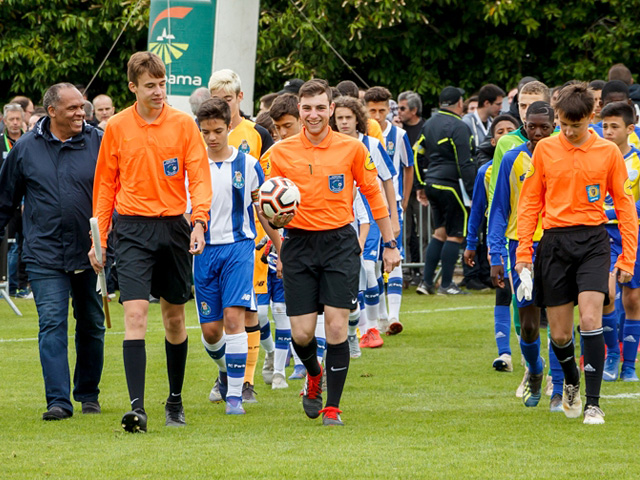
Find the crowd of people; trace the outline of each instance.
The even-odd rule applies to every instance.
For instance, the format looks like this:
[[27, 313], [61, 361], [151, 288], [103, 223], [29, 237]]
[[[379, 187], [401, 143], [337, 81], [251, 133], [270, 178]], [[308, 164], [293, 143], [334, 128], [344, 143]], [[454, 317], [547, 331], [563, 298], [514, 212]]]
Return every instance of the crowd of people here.
[[[0, 227], [10, 226], [8, 236], [15, 239], [9, 263], [12, 294], [34, 297], [39, 317], [39, 346], [48, 405], [43, 420], [61, 420], [73, 416], [67, 355], [68, 295], [77, 324], [73, 397], [86, 414], [101, 413], [99, 397], [104, 348], [104, 317], [95, 287], [97, 273], [105, 269], [116, 277], [124, 312], [123, 358], [131, 407], [121, 419], [125, 432], [145, 432], [146, 332], [150, 299], [159, 301], [164, 325], [169, 392], [165, 405], [166, 426], [186, 425], [182, 391], [188, 349], [185, 304], [194, 296], [204, 349], [219, 369], [208, 400], [224, 403], [226, 414], [245, 414], [244, 405], [257, 402], [254, 379], [260, 347], [265, 350], [262, 378], [273, 389], [288, 389], [288, 381], [303, 379], [302, 402], [305, 414], [328, 425], [342, 425], [340, 403], [350, 363], [366, 349], [384, 346], [384, 336], [402, 333], [401, 307], [403, 292], [415, 273], [402, 264], [425, 261], [415, 292], [424, 295], [466, 295], [472, 290], [496, 288], [495, 333], [498, 355], [491, 365], [499, 372], [514, 371], [510, 345], [512, 314], [526, 370], [517, 394], [527, 407], [538, 406], [544, 389], [551, 395], [550, 408], [593, 425], [605, 421], [599, 402], [601, 380], [639, 381], [634, 368], [640, 338], [637, 203], [640, 199], [638, 108], [631, 99], [639, 93], [626, 66], [613, 65], [607, 81], [571, 82], [552, 88], [532, 77], [524, 77], [511, 92], [489, 83], [470, 96], [454, 85], [441, 89], [438, 106], [426, 120], [420, 95], [408, 90], [395, 98], [386, 87], [359, 88], [353, 81], [288, 80], [281, 91], [262, 96], [255, 122], [240, 110], [243, 94], [240, 76], [228, 69], [213, 72], [207, 88], [199, 88], [189, 97], [193, 117], [166, 104], [166, 71], [161, 59], [148, 51], [132, 54], [126, 71], [135, 104], [116, 113], [111, 99], [102, 93], [89, 102], [82, 87], [63, 82], [49, 87], [39, 108], [26, 97], [16, 97], [4, 106], [0, 179]], [[296, 213], [268, 217], [256, 206], [261, 185], [273, 177], [285, 177], [297, 184], [302, 200]], [[586, 393], [584, 410], [580, 396], [580, 371], [574, 355], [573, 304], [580, 305], [580, 338]], [[91, 216], [98, 219], [101, 248], [110, 253], [99, 262], [88, 227]], [[540, 321], [550, 327], [549, 367], [541, 356]], [[428, 205], [433, 231], [420, 231], [420, 216]], [[457, 283], [453, 279], [462, 253], [464, 279]], [[296, 367], [287, 379], [284, 368], [290, 355]]]

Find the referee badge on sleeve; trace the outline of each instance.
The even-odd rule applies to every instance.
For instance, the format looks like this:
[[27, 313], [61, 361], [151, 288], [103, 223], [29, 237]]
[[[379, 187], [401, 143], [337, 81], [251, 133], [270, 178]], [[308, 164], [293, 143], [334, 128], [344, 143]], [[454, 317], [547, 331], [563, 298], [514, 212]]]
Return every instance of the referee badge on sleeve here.
[[592, 185], [587, 185], [586, 188], [588, 199], [589, 202], [592, 203], [597, 201], [600, 200], [601, 196], [600, 190], [600, 186], [599, 184], [596, 184]]
[[338, 193], [342, 191], [345, 185], [344, 174], [338, 174], [336, 175], [329, 175], [328, 179], [329, 183], [329, 187], [330, 191], [334, 193]]

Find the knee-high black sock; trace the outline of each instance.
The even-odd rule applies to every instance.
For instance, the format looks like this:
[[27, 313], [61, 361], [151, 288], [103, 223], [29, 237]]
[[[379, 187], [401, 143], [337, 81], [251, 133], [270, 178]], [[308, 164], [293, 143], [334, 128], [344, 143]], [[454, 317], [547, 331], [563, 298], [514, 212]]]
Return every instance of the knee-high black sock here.
[[435, 238], [431, 238], [425, 252], [425, 261], [423, 277], [424, 282], [429, 285], [433, 285], [433, 279], [436, 269], [441, 257], [441, 253], [445, 242], [443, 242]]
[[598, 406], [605, 359], [605, 343], [604, 341], [603, 328], [589, 331], [581, 331], [581, 336], [584, 340], [584, 369], [585, 383], [586, 405], [593, 405]]
[[165, 337], [165, 347], [167, 363], [167, 368], [170, 392], [167, 401], [169, 403], [182, 403], [181, 392], [183, 385], [186, 361], [188, 352], [188, 338], [180, 344], [171, 344]]
[[305, 367], [309, 375], [316, 376], [321, 373], [321, 368], [317, 358], [317, 343], [315, 335], [307, 346], [302, 346], [296, 343], [294, 339], [292, 339], [292, 344], [296, 353]]
[[574, 385], [578, 385], [580, 380], [580, 374], [575, 361], [574, 343], [572, 339], [567, 345], [559, 346], [552, 340], [551, 343], [553, 350], [562, 368], [566, 384]]
[[132, 410], [139, 409], [144, 409], [145, 373], [146, 375], [146, 356], [145, 340], [123, 340], [123, 356], [125, 372]]
[[442, 277], [441, 286], [446, 288], [452, 283], [453, 275], [456, 263], [460, 255], [460, 244], [452, 241], [446, 241], [441, 251], [442, 269]]
[[327, 344], [326, 357], [325, 361], [327, 380], [327, 397], [326, 406], [334, 407], [338, 408], [340, 400], [344, 387], [348, 371], [350, 360], [348, 341], [338, 344]]

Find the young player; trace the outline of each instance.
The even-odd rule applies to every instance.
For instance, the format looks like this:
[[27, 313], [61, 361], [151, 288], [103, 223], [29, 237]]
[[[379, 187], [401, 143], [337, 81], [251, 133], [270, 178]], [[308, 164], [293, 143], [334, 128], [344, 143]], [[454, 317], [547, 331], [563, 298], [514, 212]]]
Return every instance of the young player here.
[[[212, 97], [222, 98], [228, 103], [231, 113], [231, 120], [229, 138], [229, 144], [244, 153], [259, 159], [273, 144], [273, 140], [267, 130], [242, 116], [240, 110], [240, 103], [243, 98], [243, 94], [240, 77], [230, 69], [224, 69], [212, 73], [209, 82], [209, 87]], [[261, 340], [261, 334], [258, 316], [256, 312], [250, 312], [245, 315], [246, 329], [248, 335], [249, 351], [245, 373], [245, 381], [243, 387], [243, 400], [247, 403], [256, 403], [254, 384], [254, 378]], [[267, 293], [267, 281], [268, 267], [260, 261], [264, 248], [255, 250], [254, 273], [254, 286], [256, 294]], [[265, 234], [260, 224], [256, 224], [257, 228], [256, 245], [262, 240]], [[218, 401], [215, 384], [211, 394], [211, 401]], [[266, 165], [261, 162], [265, 175], [269, 174]]]
[[[624, 381], [638, 381], [635, 365], [640, 337], [640, 263], [637, 256], [633, 277], [628, 283], [622, 285], [622, 300], [626, 317], [623, 329], [623, 361], [622, 370], [619, 375], [620, 355], [617, 327], [618, 317], [613, 305], [616, 288], [615, 277], [611, 276], [609, 282], [610, 305], [606, 306], [603, 317], [603, 327], [607, 353], [602, 380], [615, 381], [619, 377]], [[601, 111], [604, 138], [616, 144], [624, 158], [629, 176], [630, 187], [636, 204], [636, 209], [640, 208], [640, 151], [629, 143], [629, 137], [634, 130], [635, 112], [632, 106], [626, 101], [609, 103]], [[611, 241], [611, 268], [612, 270], [622, 250], [621, 238], [614, 206], [611, 197], [607, 196], [605, 200], [605, 211], [609, 220], [606, 225]]]
[[[383, 254], [386, 272], [399, 265], [400, 259], [388, 212], [378, 185], [375, 166], [365, 146], [358, 140], [330, 130], [329, 121], [334, 109], [331, 90], [324, 80], [312, 80], [301, 86], [299, 110], [304, 127], [301, 133], [275, 145], [271, 154], [271, 175], [288, 177], [298, 186], [303, 200], [295, 215], [277, 221], [276, 226], [286, 226], [287, 232], [280, 257], [285, 288], [285, 299], [292, 326], [292, 344], [308, 370], [303, 396], [303, 405], [306, 415], [313, 419], [323, 413], [323, 425], [341, 425], [339, 403], [346, 379], [350, 357], [347, 339], [349, 311], [356, 305], [360, 261], [359, 256], [360, 250], [355, 232], [349, 224], [353, 221], [353, 187], [355, 182], [367, 198], [387, 246]], [[314, 334], [317, 314], [324, 309], [327, 338], [326, 362], [327, 404], [322, 408], [322, 367], [317, 360]]]
[[[629, 86], [620, 80], [613, 80], [606, 83], [602, 89], [600, 101], [601, 108], [603, 108], [610, 103], [617, 102], [625, 102], [630, 105], [634, 105], [629, 95]], [[634, 125], [634, 129], [629, 136], [628, 142], [635, 147], [640, 149], [640, 127]], [[602, 121], [592, 126], [594, 129], [600, 136], [603, 136], [602, 125]]]
[[[472, 268], [475, 264], [476, 252], [480, 231], [486, 233], [486, 220], [488, 205], [488, 187], [492, 166], [492, 159], [480, 167], [475, 181], [466, 239], [467, 244], [463, 257], [465, 263]], [[511, 288], [510, 283], [506, 283], [504, 288], [496, 287], [496, 304], [494, 308], [494, 323], [495, 337], [498, 349], [498, 357], [494, 360], [492, 365], [495, 370], [509, 372], [513, 371], [510, 344], [511, 317], [509, 309], [511, 302]], [[490, 128], [490, 142], [494, 149], [496, 144], [503, 135], [518, 128], [517, 121], [508, 115], [497, 116]]]
[[[386, 195], [387, 205], [395, 205], [396, 197], [393, 187], [393, 176], [397, 174], [394, 165], [383, 147], [376, 139], [364, 134], [367, 124], [366, 120], [367, 116], [363, 106], [359, 101], [347, 96], [340, 96], [335, 101], [335, 111], [331, 123], [333, 128], [341, 133], [358, 139], [364, 143], [367, 148], [376, 167]], [[384, 343], [380, 335], [379, 321], [380, 317], [380, 287], [378, 279], [381, 275], [378, 267], [381, 250], [381, 236], [380, 231], [374, 223], [370, 227], [363, 251], [362, 258], [366, 280], [364, 295], [365, 310], [366, 316], [360, 320], [365, 326], [365, 331], [360, 340], [359, 348], [374, 348], [381, 347]], [[369, 209], [369, 203], [364, 199], [365, 208]]]
[[[94, 216], [98, 218], [102, 248], [106, 251], [107, 236], [115, 205], [119, 214], [115, 229], [117, 238], [116, 251], [120, 297], [124, 310], [125, 335], [123, 345], [124, 366], [132, 409], [123, 416], [122, 425], [127, 432], [147, 431], [147, 417], [144, 407], [146, 357], [145, 338], [150, 294], [159, 299], [166, 336], [165, 343], [170, 392], [165, 408], [167, 426], [185, 425], [181, 393], [187, 354], [187, 341], [184, 306], [191, 294], [191, 254], [200, 254], [204, 247], [204, 238], [212, 194], [206, 151], [198, 128], [191, 117], [165, 104], [166, 90], [166, 73], [164, 64], [158, 56], [149, 52], [138, 52], [132, 55], [128, 63], [129, 90], [137, 96], [135, 104], [112, 117], [107, 124], [99, 153], [94, 182], [93, 207]], [[187, 193], [184, 180], [188, 174], [189, 192], [193, 210], [192, 218], [193, 233], [183, 216], [186, 209]], [[96, 272], [102, 269], [92, 248], [88, 255]]]
[[[224, 100], [215, 97], [204, 102], [198, 112], [197, 117], [207, 149], [213, 194], [210, 213], [210, 219], [205, 239], [206, 245], [202, 254], [194, 260], [195, 299], [202, 331], [202, 341], [207, 352], [219, 367], [220, 390], [226, 401], [226, 414], [245, 414], [242, 404], [242, 391], [248, 348], [244, 317], [246, 311], [257, 309], [253, 286], [254, 239], [255, 235], [253, 200], [257, 197], [257, 192], [264, 179], [264, 174], [257, 159], [228, 145], [231, 116], [229, 107]], [[262, 216], [258, 215], [259, 220], [265, 225], [278, 251], [280, 246], [280, 237], [268, 225]]]
[[[397, 238], [401, 256], [404, 258], [402, 225], [403, 213], [407, 208], [413, 184], [414, 166], [412, 148], [407, 135], [403, 129], [391, 124], [387, 119], [389, 112], [389, 102], [392, 94], [385, 87], [373, 87], [366, 91], [364, 98], [369, 115], [379, 123], [382, 129], [387, 153], [392, 160], [397, 173], [393, 178], [393, 183], [396, 194], [395, 208], [397, 208], [400, 225], [400, 232]], [[389, 309], [388, 316], [384, 296], [384, 283], [379, 280], [381, 286], [380, 317], [380, 326], [381, 332], [393, 335], [401, 332], [403, 327], [399, 317], [402, 298], [403, 278], [402, 265], [398, 265], [394, 271], [389, 274], [387, 290]]]
[[[509, 265], [515, 265], [515, 253], [518, 245], [517, 232], [517, 204], [525, 174], [529, 168], [532, 153], [539, 141], [550, 136], [554, 129], [554, 111], [547, 102], [534, 102], [527, 111], [524, 126], [529, 141], [506, 152], [502, 160], [497, 178], [488, 226], [488, 241], [491, 258], [491, 279], [498, 288], [505, 288], [505, 258]], [[521, 325], [520, 347], [523, 356], [527, 362], [529, 374], [523, 392], [523, 401], [526, 407], [537, 407], [541, 397], [545, 363], [540, 354], [540, 309], [534, 304], [533, 299], [517, 295], [516, 299]], [[552, 396], [551, 411], [558, 411], [560, 404], [560, 394], [562, 390], [562, 377], [556, 380], [557, 397]], [[511, 269], [510, 273], [512, 289], [517, 292], [522, 283], [518, 273]], [[534, 257], [536, 246], [542, 235], [541, 226], [539, 222], [533, 237], [534, 245]], [[536, 289], [531, 293], [533, 298]]]
[[518, 205], [518, 245], [515, 270], [521, 277], [524, 269], [532, 270], [533, 238], [540, 214], [544, 234], [538, 246], [533, 276], [536, 290], [536, 305], [546, 307], [553, 348], [564, 372], [563, 407], [566, 416], [572, 419], [581, 415], [580, 374], [574, 355], [573, 332], [574, 303], [579, 305], [581, 335], [584, 339], [586, 402], [584, 413], [584, 424], [604, 424], [604, 414], [598, 404], [604, 361], [604, 343], [602, 331], [602, 308], [608, 288], [608, 272], [610, 264], [609, 238], [603, 225], [606, 221], [603, 205], [606, 191], [612, 195], [621, 233], [623, 250], [612, 273], [622, 284], [631, 280], [635, 261], [638, 237], [638, 220], [628, 180], [628, 175], [621, 153], [616, 146], [588, 130], [593, 116], [594, 99], [586, 84], [575, 84], [562, 88], [555, 106], [560, 120], [561, 134], [538, 142], [524, 182]]

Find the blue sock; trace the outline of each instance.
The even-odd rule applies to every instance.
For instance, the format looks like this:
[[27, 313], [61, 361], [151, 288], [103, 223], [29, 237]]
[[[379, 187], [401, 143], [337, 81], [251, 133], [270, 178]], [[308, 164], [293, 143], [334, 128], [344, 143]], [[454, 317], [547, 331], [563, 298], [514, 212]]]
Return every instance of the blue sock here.
[[635, 369], [635, 365], [640, 337], [640, 320], [625, 319], [623, 338], [623, 367]]
[[618, 339], [619, 343], [623, 343], [623, 332], [626, 315], [622, 301], [622, 296], [619, 284], [616, 284], [615, 310], [617, 314], [618, 325], [617, 323]]
[[538, 374], [542, 373], [543, 367], [543, 362], [540, 356], [540, 336], [535, 341], [531, 343], [527, 343], [521, 339], [520, 342], [521, 351], [523, 355], [529, 366], [530, 374]]
[[620, 355], [617, 327], [618, 318], [617, 311], [615, 310], [609, 314], [603, 315], [602, 320], [604, 338], [607, 349], [608, 355], [609, 353]]
[[361, 310], [364, 310], [365, 308], [364, 293], [365, 292], [361, 291], [358, 294], [358, 302]]
[[271, 328], [270, 323], [268, 323], [260, 327], [260, 340], [263, 341], [267, 339], [271, 336]]
[[275, 349], [288, 350], [291, 339], [291, 329], [283, 330], [276, 329], [275, 336], [276, 337], [275, 344]]
[[510, 331], [511, 323], [510, 306], [500, 306], [496, 305], [494, 308], [494, 323], [495, 337], [498, 349], [498, 355], [507, 354], [511, 355], [510, 342]]
[[378, 285], [378, 289], [379, 293], [383, 293], [385, 292], [385, 288], [384, 281], [382, 275], [377, 278]]
[[563, 391], [563, 387], [564, 375], [560, 364], [553, 350], [549, 344], [549, 363], [553, 386], [553, 390], [552, 395], [558, 394], [562, 395]]

